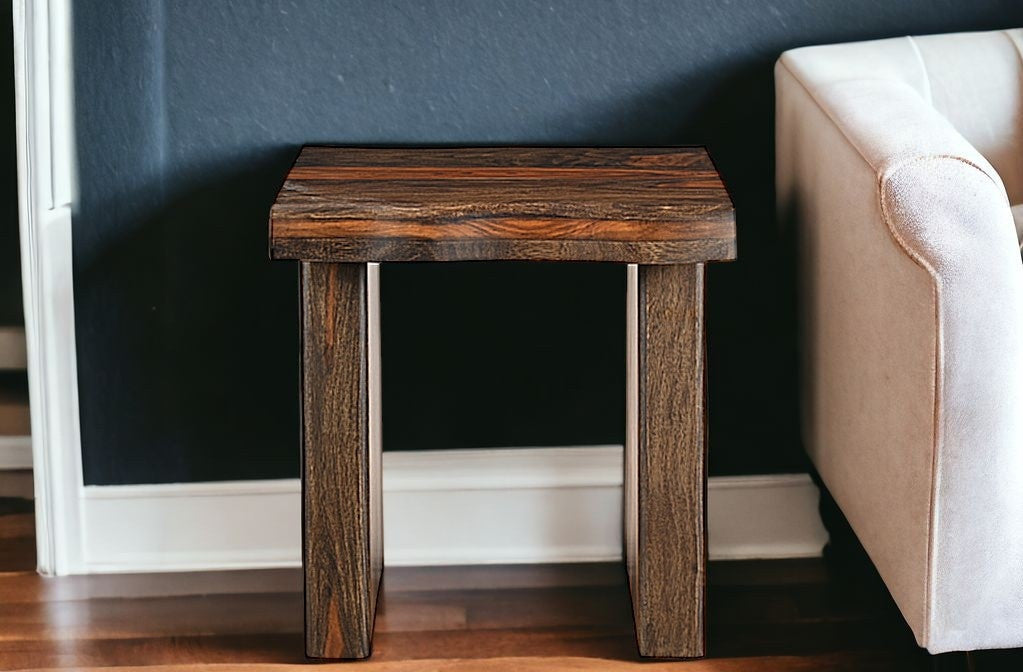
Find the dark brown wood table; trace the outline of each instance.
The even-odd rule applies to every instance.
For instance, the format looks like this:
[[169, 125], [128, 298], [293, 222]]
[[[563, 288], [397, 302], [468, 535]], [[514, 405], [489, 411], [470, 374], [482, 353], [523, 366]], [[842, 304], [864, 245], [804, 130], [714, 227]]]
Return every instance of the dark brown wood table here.
[[627, 416], [624, 500], [625, 555], [640, 654], [658, 657], [697, 657], [705, 654], [706, 480], [704, 328], [704, 263], [735, 258], [734, 208], [717, 171], [704, 148], [527, 148], [371, 149], [308, 146], [302, 150], [279, 193], [270, 215], [271, 258], [301, 260], [302, 332], [303, 482], [306, 654], [315, 658], [357, 658], [369, 656], [383, 560], [379, 359], [379, 263], [515, 260], [628, 264]]

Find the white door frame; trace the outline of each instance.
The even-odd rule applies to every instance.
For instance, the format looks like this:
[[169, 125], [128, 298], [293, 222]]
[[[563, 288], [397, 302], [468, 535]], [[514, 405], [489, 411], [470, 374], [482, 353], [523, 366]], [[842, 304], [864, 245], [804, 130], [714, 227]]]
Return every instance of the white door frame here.
[[72, 270], [71, 205], [74, 195], [73, 81], [71, 67], [71, 0], [13, 0], [13, 11], [18, 191], [26, 341], [32, 433], [38, 568], [43, 575], [72, 573], [82, 560], [81, 503], [83, 484], [81, 461]]

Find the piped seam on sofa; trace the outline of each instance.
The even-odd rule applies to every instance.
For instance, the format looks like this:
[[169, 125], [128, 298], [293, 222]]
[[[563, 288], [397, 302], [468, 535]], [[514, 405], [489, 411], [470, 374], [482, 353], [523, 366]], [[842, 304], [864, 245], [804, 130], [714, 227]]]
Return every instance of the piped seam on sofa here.
[[[931, 277], [932, 299], [934, 305], [935, 361], [935, 372], [932, 391], [933, 402], [932, 421], [932, 454], [929, 492], [930, 496], [927, 529], [927, 543], [921, 641], [922, 646], [926, 647], [930, 637], [932, 611], [931, 606], [934, 555], [933, 548], [937, 462], [940, 442], [939, 438], [944, 356], [943, 349], [944, 342], [941, 325], [941, 302], [940, 279], [935, 270], [919, 253], [912, 249], [895, 228], [888, 212], [883, 194], [885, 182], [894, 171], [912, 161], [937, 158], [938, 154], [911, 157], [887, 166], [882, 170], [871, 162], [858, 145], [806, 84], [783, 60], [779, 59], [779, 64], [803, 90], [816, 106], [831, 122], [833, 126], [850, 147], [877, 176], [877, 196], [885, 226], [896, 245], [911, 260], [923, 269]], [[978, 165], [964, 158], [950, 155], [941, 158], [954, 158], [974, 167], [994, 182], [993, 178]], [[847, 81], [865, 81], [860, 79]]]
[[930, 275], [932, 286], [932, 300], [934, 307], [934, 346], [935, 358], [934, 367], [932, 423], [932, 447], [926, 541], [927, 545], [926, 558], [924, 611], [922, 639], [925, 648], [929, 645], [931, 630], [933, 588], [935, 552], [934, 546], [937, 491], [939, 486], [938, 455], [944, 436], [941, 410], [942, 406], [944, 377], [944, 342], [942, 324], [942, 288], [940, 276], [931, 264], [907, 243], [894, 225], [888, 209], [885, 194], [887, 180], [899, 169], [912, 162], [936, 158], [958, 158], [969, 165], [978, 166], [959, 157], [943, 156], [910, 158], [887, 167], [884, 172], [878, 174], [878, 194], [882, 216], [890, 234], [907, 255]]
[[944, 375], [945, 349], [943, 322], [942, 282], [940, 276], [930, 263], [907, 243], [893, 224], [885, 196], [887, 180], [900, 169], [910, 164], [926, 161], [949, 160], [957, 161], [978, 171], [987, 178], [1003, 194], [1004, 189], [1000, 182], [994, 179], [982, 166], [961, 156], [949, 154], [932, 154], [909, 157], [890, 165], [879, 176], [878, 185], [882, 215], [889, 230], [906, 252], [931, 275], [936, 324], [935, 331], [935, 368], [934, 419], [934, 448], [932, 454], [930, 498], [928, 515], [927, 584], [926, 588], [924, 634], [925, 646], [929, 645], [933, 607], [936, 554], [935, 549], [936, 537], [934, 533], [938, 494], [941, 487], [940, 471], [938, 467], [940, 449], [944, 444], [944, 418], [942, 413], [944, 394]]

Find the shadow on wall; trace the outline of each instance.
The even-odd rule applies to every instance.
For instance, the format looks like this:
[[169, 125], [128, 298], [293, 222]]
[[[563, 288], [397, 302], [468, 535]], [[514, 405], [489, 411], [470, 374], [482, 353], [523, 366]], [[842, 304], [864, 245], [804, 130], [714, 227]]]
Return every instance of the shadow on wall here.
[[[149, 202], [145, 212], [127, 213], [135, 226], [78, 271], [78, 303], [100, 302], [119, 329], [116, 339], [107, 338], [104, 330], [89, 332], [92, 322], [79, 319], [78, 343], [88, 343], [88, 357], [79, 359], [80, 375], [88, 378], [91, 390], [116, 390], [118, 405], [105, 413], [89, 414], [90, 432], [97, 436], [130, 437], [140, 442], [137, 450], [126, 451], [114, 474], [168, 473], [183, 481], [278, 477], [297, 474], [298, 380], [297, 268], [292, 264], [269, 264], [266, 227], [252, 224], [267, 221], [270, 203], [297, 150], [288, 146], [203, 171], [217, 178], [167, 196], [165, 204]], [[225, 446], [252, 459], [225, 463], [213, 446]], [[129, 196], [104, 207], [115, 211], [136, 200]], [[143, 184], [139, 192], [149, 198], [161, 189]], [[84, 451], [86, 473], [93, 467], [87, 461], [96, 454]]]
[[[85, 471], [99, 470], [116, 483], [136, 473], [171, 474], [180, 481], [297, 476], [299, 361], [298, 269], [296, 262], [269, 262], [265, 222], [276, 191], [299, 148], [285, 146], [196, 171], [211, 176], [208, 184], [188, 186], [183, 180], [164, 202], [149, 202], [144, 211], [124, 212], [124, 204], [142, 200], [130, 194], [92, 210], [112, 210], [135, 226], [77, 271], [81, 286], [91, 294], [77, 297], [79, 305], [101, 300], [111, 320], [122, 326], [115, 340], [80, 324], [78, 341], [87, 343], [89, 357], [80, 357], [79, 369], [93, 387], [115, 390], [125, 401], [90, 416], [89, 431], [101, 436], [138, 437], [147, 450], [130, 451], [115, 465], [90, 463], [99, 454], [84, 451]], [[614, 264], [387, 264], [383, 276], [385, 432], [389, 446], [489, 447], [488, 437], [504, 437], [499, 446], [620, 443], [624, 425], [624, 269]], [[226, 461], [214, 445], [243, 452], [245, 461]], [[154, 194], [161, 188], [142, 181], [139, 194]], [[508, 400], [526, 389], [529, 396]], [[231, 173], [240, 164], [249, 170]]]
[[[749, 58], [719, 69], [714, 75], [694, 82], [691, 76], [677, 82], [669, 81], [643, 95], [622, 102], [617, 112], [594, 114], [586, 119], [589, 132], [583, 144], [601, 144], [613, 137], [618, 145], [666, 145], [705, 144], [730, 192], [737, 213], [738, 261], [708, 266], [706, 294], [710, 461], [711, 475], [805, 471], [807, 467], [798, 436], [795, 269], [795, 242], [774, 219], [774, 171], [773, 58]], [[666, 123], [664, 110], [680, 110], [676, 118]]]

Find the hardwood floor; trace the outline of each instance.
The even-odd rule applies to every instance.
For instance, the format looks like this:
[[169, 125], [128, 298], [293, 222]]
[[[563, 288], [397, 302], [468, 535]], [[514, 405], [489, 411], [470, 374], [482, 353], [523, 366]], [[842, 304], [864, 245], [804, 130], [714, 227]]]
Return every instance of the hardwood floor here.
[[[936, 665], [965, 663], [958, 659], [932, 659], [920, 652], [883, 587], [870, 575], [839, 580], [819, 559], [712, 563], [709, 568], [708, 659], [688, 662], [639, 662], [623, 568], [616, 564], [387, 569], [376, 624], [373, 655], [368, 661], [336, 664], [337, 668], [410, 671], [615, 670], [725, 672], [947, 669]], [[107, 575], [46, 579], [35, 575], [31, 515], [17, 500], [0, 501], [0, 669], [35, 669], [260, 670], [290, 670], [306, 664], [303, 655], [301, 573], [296, 569], [149, 575]], [[1013, 654], [995, 652], [975, 657], [973, 669], [999, 669], [1022, 660]]]

